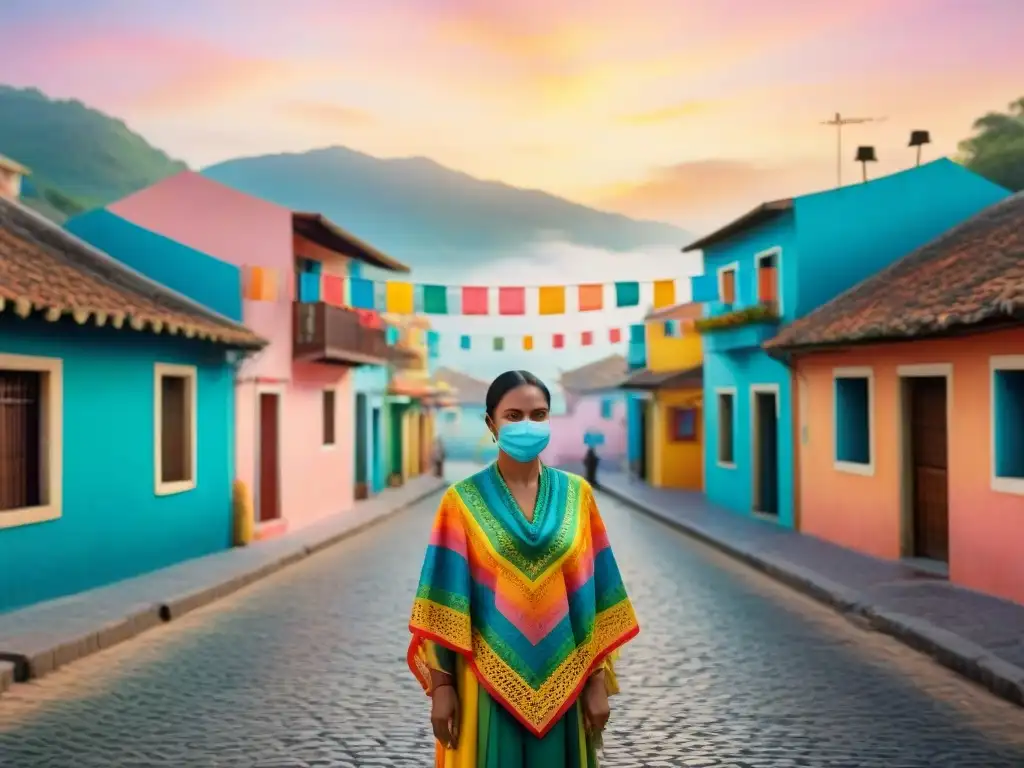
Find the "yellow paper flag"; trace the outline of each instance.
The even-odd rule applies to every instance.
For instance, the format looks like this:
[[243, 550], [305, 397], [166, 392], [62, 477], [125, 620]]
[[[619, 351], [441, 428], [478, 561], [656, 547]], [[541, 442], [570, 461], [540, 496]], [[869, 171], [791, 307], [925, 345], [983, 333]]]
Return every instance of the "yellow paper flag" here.
[[671, 306], [676, 303], [675, 296], [675, 280], [659, 280], [654, 283], [654, 308], [662, 308]]
[[414, 289], [412, 283], [397, 281], [387, 281], [386, 285], [385, 300], [386, 311], [390, 313], [399, 314], [413, 314], [414, 310]]
[[533, 349], [533, 339], [532, 335], [527, 335], [522, 337], [522, 345], [524, 351], [528, 351]]
[[544, 286], [539, 289], [539, 315], [546, 315], [565, 314], [565, 290], [564, 286]]

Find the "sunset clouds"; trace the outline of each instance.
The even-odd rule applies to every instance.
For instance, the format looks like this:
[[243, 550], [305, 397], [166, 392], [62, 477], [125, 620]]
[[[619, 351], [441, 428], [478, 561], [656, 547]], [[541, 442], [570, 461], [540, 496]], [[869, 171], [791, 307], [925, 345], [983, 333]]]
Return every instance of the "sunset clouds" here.
[[55, 97], [75, 97], [122, 118], [160, 147], [199, 166], [240, 153], [295, 151], [334, 142], [382, 156], [423, 154], [475, 175], [543, 189], [625, 212], [701, 227], [763, 197], [783, 196], [834, 183], [835, 133], [819, 124], [834, 112], [888, 117], [888, 121], [849, 130], [846, 155], [862, 142], [879, 148], [878, 174], [906, 166], [906, 138], [914, 127], [932, 131], [934, 155], [953, 152], [976, 116], [1021, 95], [1024, 54], [1014, 32], [1024, 26], [1024, 3], [1012, 0], [854, 0], [838, 3], [803, 0], [405, 0], [371, 4], [356, 0], [178, 0], [174, 3], [140, 3], [127, 0], [6, 0], [0, 7], [0, 24], [10, 42], [0, 51], [0, 79], [19, 86], [34, 85]]

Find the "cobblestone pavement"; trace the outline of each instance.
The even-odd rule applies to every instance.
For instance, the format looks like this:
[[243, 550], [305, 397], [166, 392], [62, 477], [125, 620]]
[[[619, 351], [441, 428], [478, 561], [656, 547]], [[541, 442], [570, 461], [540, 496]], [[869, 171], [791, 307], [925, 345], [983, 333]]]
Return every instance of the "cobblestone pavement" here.
[[[0, 700], [0, 766], [7, 768], [192, 767], [430, 766], [431, 756], [427, 702], [405, 667], [406, 620], [436, 496], [415, 508], [222, 601], [13, 691]], [[853, 625], [832, 612], [602, 496], [603, 507], [618, 558], [641, 619], [642, 633], [624, 652], [621, 673], [624, 694], [616, 698], [602, 766], [681, 766], [718, 768], [1020, 768], [1024, 765], [1024, 713], [888, 638]]]

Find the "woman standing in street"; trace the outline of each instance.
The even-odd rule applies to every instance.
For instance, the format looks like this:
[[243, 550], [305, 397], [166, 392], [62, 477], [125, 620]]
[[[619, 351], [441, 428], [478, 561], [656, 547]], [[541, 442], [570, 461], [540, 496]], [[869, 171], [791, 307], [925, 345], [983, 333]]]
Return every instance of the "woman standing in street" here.
[[412, 612], [408, 664], [431, 699], [431, 721], [436, 739], [436, 768], [595, 768], [602, 732], [610, 715], [608, 696], [617, 692], [613, 653], [640, 630], [625, 590], [590, 485], [580, 477], [542, 465], [539, 456], [550, 439], [550, 393], [543, 383], [527, 371], [508, 371], [493, 381], [486, 396], [486, 422], [500, 451], [495, 463], [447, 489], [435, 520]]

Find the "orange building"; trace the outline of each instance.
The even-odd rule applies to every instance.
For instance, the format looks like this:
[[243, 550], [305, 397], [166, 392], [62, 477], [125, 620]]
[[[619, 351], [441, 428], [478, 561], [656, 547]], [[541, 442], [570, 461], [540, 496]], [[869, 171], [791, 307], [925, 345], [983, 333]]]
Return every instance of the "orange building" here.
[[797, 471], [797, 519], [801, 531], [868, 554], [891, 559], [904, 558], [936, 571], [948, 569], [949, 578], [959, 585], [1024, 603], [1024, 261], [1024, 193], [989, 208], [788, 327], [764, 347], [794, 367]]

